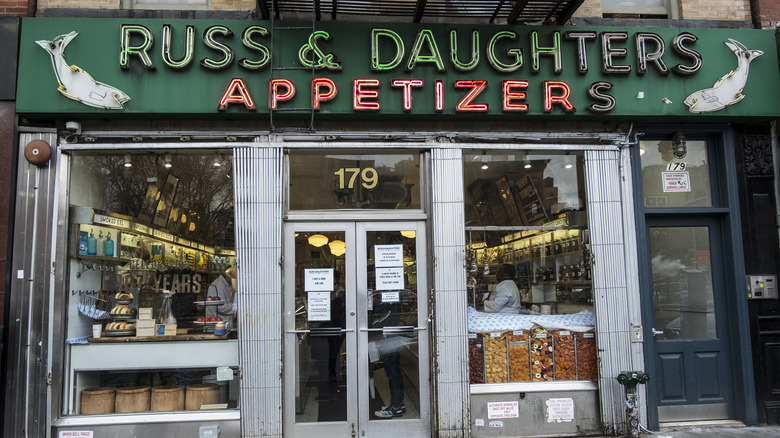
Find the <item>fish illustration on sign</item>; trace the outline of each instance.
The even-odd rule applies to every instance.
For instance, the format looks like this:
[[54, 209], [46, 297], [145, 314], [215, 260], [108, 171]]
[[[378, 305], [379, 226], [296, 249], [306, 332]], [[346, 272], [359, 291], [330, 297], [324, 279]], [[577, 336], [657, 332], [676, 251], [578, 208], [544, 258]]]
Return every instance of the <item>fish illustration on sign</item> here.
[[58, 91], [66, 97], [92, 107], [108, 109], [124, 109], [124, 104], [131, 98], [122, 91], [112, 86], [94, 80], [89, 73], [74, 65], [69, 65], [64, 56], [65, 47], [79, 34], [74, 31], [69, 33], [58, 36], [52, 40], [39, 40], [35, 42], [45, 49], [50, 55], [56, 78], [59, 84]]
[[688, 106], [690, 112], [695, 113], [712, 112], [720, 110], [737, 103], [742, 100], [745, 96], [742, 92], [747, 81], [749, 72], [749, 65], [751, 61], [765, 52], [755, 49], [748, 49], [741, 42], [731, 39], [723, 43], [731, 49], [738, 59], [738, 67], [722, 77], [710, 88], [697, 91], [691, 94], [684, 100], [684, 104]]

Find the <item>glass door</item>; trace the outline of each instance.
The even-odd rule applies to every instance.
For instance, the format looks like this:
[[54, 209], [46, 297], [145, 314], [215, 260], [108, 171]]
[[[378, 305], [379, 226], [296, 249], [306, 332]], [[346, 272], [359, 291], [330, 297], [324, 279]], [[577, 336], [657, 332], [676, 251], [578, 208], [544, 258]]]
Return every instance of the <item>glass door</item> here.
[[429, 359], [424, 224], [420, 222], [341, 222], [337, 223], [289, 223], [285, 229], [284, 299], [285, 347], [285, 437], [307, 433], [336, 437], [355, 436], [430, 436], [429, 379]]

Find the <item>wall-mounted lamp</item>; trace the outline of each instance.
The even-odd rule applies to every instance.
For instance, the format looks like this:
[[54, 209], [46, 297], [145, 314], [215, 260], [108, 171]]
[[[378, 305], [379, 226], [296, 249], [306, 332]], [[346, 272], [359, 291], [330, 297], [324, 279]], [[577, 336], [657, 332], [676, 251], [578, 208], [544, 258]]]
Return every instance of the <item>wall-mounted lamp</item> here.
[[687, 154], [687, 140], [685, 136], [682, 132], [674, 132], [672, 139], [672, 150], [673, 154], [676, 159], [680, 159], [684, 158]]
[[126, 168], [132, 167], [131, 157], [132, 156], [128, 153], [124, 155], [124, 167], [128, 167]]
[[170, 154], [165, 154], [164, 157], [164, 166], [167, 168], [173, 167], [171, 161], [172, 159]]

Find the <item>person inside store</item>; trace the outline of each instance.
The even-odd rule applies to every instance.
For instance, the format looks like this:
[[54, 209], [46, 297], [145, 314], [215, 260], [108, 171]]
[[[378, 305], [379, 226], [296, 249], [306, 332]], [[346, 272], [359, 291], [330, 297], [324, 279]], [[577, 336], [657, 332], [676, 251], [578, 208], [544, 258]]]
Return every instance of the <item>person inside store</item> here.
[[237, 304], [235, 300], [236, 288], [236, 270], [235, 266], [231, 265], [209, 285], [207, 292], [207, 297], [216, 297], [223, 302], [217, 306], [206, 306], [206, 317], [220, 317], [226, 324], [226, 329], [230, 331], [234, 328], [234, 320], [237, 309]]
[[[406, 412], [404, 400], [404, 387], [400, 359], [400, 350], [406, 340], [401, 334], [381, 334], [377, 340], [380, 357], [388, 383], [390, 398], [389, 403], [373, 413], [378, 419], [390, 419], [403, 416]], [[401, 298], [405, 291], [399, 291], [399, 299], [386, 301], [382, 299], [374, 303], [372, 315], [373, 319], [371, 324], [372, 328], [380, 328], [397, 326], [401, 324], [400, 318], [401, 314]], [[374, 297], [381, 297], [382, 293], [377, 293]]]
[[496, 276], [498, 284], [488, 298], [484, 300], [484, 311], [488, 313], [520, 313], [521, 305], [521, 299], [519, 290], [514, 280], [516, 275], [516, 271], [514, 265], [506, 263], [500, 266]]
[[[331, 326], [342, 329], [346, 329], [345, 322], [345, 288], [341, 278], [341, 272], [335, 269], [333, 274], [334, 284], [334, 288], [331, 298], [331, 309], [332, 315], [331, 322]], [[342, 333], [328, 337], [329, 351], [328, 365], [329, 375], [329, 381], [336, 382], [341, 375], [340, 356], [344, 339], [346, 334]]]

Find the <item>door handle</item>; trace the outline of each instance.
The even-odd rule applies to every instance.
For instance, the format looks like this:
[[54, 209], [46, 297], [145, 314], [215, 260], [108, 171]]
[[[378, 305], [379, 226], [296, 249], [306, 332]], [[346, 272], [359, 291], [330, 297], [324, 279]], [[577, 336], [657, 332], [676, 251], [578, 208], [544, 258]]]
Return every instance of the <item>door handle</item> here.
[[316, 328], [304, 330], [289, 330], [285, 332], [292, 335], [292, 333], [299, 334], [309, 334], [312, 336], [338, 336], [342, 333], [346, 333], [355, 331], [352, 329], [342, 329], [337, 327], [333, 328], [325, 327], [327, 328]]
[[426, 330], [426, 327], [403, 326], [388, 326], [381, 328], [361, 328], [360, 331], [363, 332], [380, 332], [384, 335], [410, 335], [415, 331], [419, 331]]
[[664, 334], [664, 331], [662, 330], [658, 330], [654, 328], [652, 328], [652, 332], [653, 336], [662, 335]]

